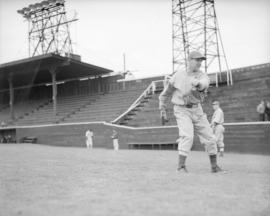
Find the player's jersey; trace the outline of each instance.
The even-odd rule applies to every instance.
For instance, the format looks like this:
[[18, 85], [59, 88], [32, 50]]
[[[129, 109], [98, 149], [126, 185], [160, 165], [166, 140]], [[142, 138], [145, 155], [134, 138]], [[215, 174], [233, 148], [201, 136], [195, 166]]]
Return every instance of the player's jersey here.
[[93, 136], [93, 132], [92, 132], [88, 130], [88, 132], [87, 130], [85, 136], [88, 138], [92, 138]]
[[216, 110], [215, 111], [212, 117], [211, 124], [217, 123], [215, 124], [221, 124], [221, 126], [224, 122], [224, 114], [221, 108], [219, 108]]
[[265, 111], [265, 106], [263, 104], [259, 104], [257, 107], [257, 111], [259, 114], [263, 114]]
[[167, 82], [162, 93], [160, 94], [159, 99], [160, 103], [159, 108], [166, 108], [166, 104], [171, 95], [172, 97], [171, 102], [176, 105], [198, 104], [199, 103], [203, 100], [205, 96], [205, 92], [198, 92], [194, 86], [194, 83], [200, 79], [205, 78], [210, 82], [208, 76], [204, 73], [200, 71], [195, 73], [189, 74], [187, 72], [183, 71], [178, 71], [180, 72], [175, 73]]
[[114, 134], [110, 137], [113, 139], [118, 139], [118, 133], [112, 133]]

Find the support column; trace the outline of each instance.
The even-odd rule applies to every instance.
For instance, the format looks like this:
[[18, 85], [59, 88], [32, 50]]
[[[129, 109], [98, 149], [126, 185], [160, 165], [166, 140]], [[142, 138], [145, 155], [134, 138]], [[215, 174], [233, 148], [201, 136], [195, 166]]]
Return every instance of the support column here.
[[9, 97], [10, 101], [9, 99], [10, 111], [10, 117], [13, 122], [14, 118], [14, 95], [13, 80], [13, 76], [11, 73], [8, 79], [9, 85]]
[[126, 82], [124, 77], [124, 81], [122, 83], [123, 85], [122, 86], [123, 90], [126, 90]]
[[52, 76], [52, 92], [53, 108], [53, 113], [55, 117], [57, 113], [57, 90], [56, 75], [56, 67], [52, 67], [50, 68], [49, 69], [49, 70]]
[[102, 77], [100, 76], [98, 76], [98, 93], [102, 92], [101, 91], [102, 79]]

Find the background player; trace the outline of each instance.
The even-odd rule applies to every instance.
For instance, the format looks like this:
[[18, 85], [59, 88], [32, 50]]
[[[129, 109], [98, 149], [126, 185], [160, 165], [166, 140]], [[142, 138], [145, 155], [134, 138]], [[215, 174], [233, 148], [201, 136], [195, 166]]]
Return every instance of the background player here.
[[224, 114], [221, 108], [220, 109], [220, 104], [218, 101], [214, 101], [212, 104], [214, 111], [211, 122], [211, 126], [215, 135], [218, 148], [219, 152], [220, 152], [220, 156], [222, 157], [224, 153], [224, 136], [223, 134], [225, 130], [223, 125], [224, 121]]
[[93, 131], [91, 130], [87, 130], [85, 135], [86, 137], [86, 147], [92, 149], [93, 147]]
[[113, 146], [114, 150], [118, 151], [119, 150], [118, 135], [117, 131], [115, 130], [114, 129], [111, 137], [113, 141]]

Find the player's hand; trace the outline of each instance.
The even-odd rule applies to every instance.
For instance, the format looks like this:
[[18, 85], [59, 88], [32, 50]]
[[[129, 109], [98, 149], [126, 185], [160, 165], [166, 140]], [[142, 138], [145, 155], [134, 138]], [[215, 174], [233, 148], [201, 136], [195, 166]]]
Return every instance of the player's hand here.
[[199, 84], [199, 80], [196, 78], [194, 78], [191, 83], [193, 85], [191, 86], [197, 87]]
[[201, 92], [205, 91], [209, 88], [210, 82], [208, 77], [203, 77], [203, 78], [199, 80], [199, 82], [196, 87], [197, 87], [197, 90]]
[[195, 78], [191, 81], [192, 89], [193, 91], [197, 90], [197, 89], [199, 85], [199, 80]]

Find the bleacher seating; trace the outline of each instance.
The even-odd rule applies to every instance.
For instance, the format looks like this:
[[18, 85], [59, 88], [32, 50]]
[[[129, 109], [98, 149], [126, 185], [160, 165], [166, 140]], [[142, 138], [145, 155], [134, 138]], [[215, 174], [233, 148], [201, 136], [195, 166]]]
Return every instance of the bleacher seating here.
[[125, 111], [137, 98], [141, 93], [144, 90], [140, 89], [136, 89], [138, 90], [116, 92], [102, 95], [99, 96], [98, 100], [95, 101], [95, 103], [89, 104], [80, 110], [64, 120], [64, 122], [71, 122], [78, 121], [76, 122], [95, 121], [111, 121]]
[[[148, 102], [144, 103], [136, 112], [136, 115], [133, 115], [132, 118], [127, 123], [128, 126], [132, 126], [137, 127], [142, 126], [140, 127], [151, 126], [161, 126], [160, 112], [159, 111], [158, 106], [159, 100], [158, 102], [158, 97], [160, 92], [156, 92], [151, 98], [149, 98]], [[173, 107], [171, 103], [169, 103], [168, 106], [168, 113], [169, 122], [165, 125], [176, 125], [176, 121], [173, 115]]]
[[84, 106], [96, 100], [97, 96], [95, 95], [73, 95], [75, 96], [63, 97], [59, 97], [57, 103], [57, 114], [56, 116], [54, 115], [53, 104], [52, 102], [48, 104], [40, 109], [37, 110], [30, 115], [24, 118], [17, 122], [18, 125], [28, 125], [47, 124], [56, 123], [69, 114], [74, 112]]
[[[257, 74], [246, 72], [240, 76], [240, 73], [235, 75], [237, 79], [233, 86], [228, 86], [223, 84], [218, 87], [210, 87], [208, 96], [203, 105], [204, 110], [210, 121], [213, 111], [211, 104], [212, 100], [219, 100], [225, 115], [225, 123], [236, 122], [247, 122], [258, 121], [258, 115], [256, 111], [256, 107], [260, 102], [261, 99], [266, 99], [270, 100], [270, 75], [269, 77], [270, 71], [264, 68], [257, 71]], [[125, 121], [125, 125], [138, 127], [153, 126], [161, 126], [160, 114], [158, 108], [158, 97], [161, 92], [163, 88], [159, 86], [159, 87], [153, 97], [138, 110], [136, 111], [136, 115], [133, 115], [131, 119], [127, 121]], [[176, 125], [176, 121], [173, 112], [173, 107], [171, 103], [168, 103], [168, 108], [167, 112], [169, 121], [166, 125]], [[248, 79], [247, 74], [252, 77], [255, 77], [252, 79]]]
[[9, 106], [7, 104], [0, 112], [0, 116], [1, 122], [5, 122], [6, 125], [12, 125], [16, 124], [16, 122], [30, 115], [36, 111], [51, 102], [47, 99], [41, 99], [39, 100], [29, 100], [27, 103], [23, 102], [15, 103], [14, 106], [14, 119], [11, 119]]
[[[104, 93], [95, 93], [89, 92], [82, 94], [75, 93], [69, 94], [67, 89], [63, 96], [60, 90], [57, 99], [57, 115], [54, 116], [53, 104], [49, 93], [44, 97], [40, 99], [30, 99], [26, 102], [22, 101], [14, 103], [14, 112], [15, 118], [12, 122], [10, 118], [10, 110], [8, 104], [1, 104], [0, 109], [0, 121], [12, 125], [32, 125], [58, 123], [80, 122], [101, 121], [111, 121], [127, 110], [130, 106], [146, 88], [152, 80], [134, 81], [125, 85], [130, 87], [125, 90], [107, 91]], [[223, 83], [218, 88], [212, 87], [209, 89], [210, 93], [203, 105], [204, 109], [210, 119], [213, 112], [211, 105], [211, 100], [219, 100], [222, 108], [225, 114], [225, 122], [242, 122], [257, 121], [258, 117], [256, 107], [262, 98], [270, 100], [270, 94], [269, 90], [270, 84], [269, 65], [263, 65], [265, 66], [243, 69], [233, 74], [235, 82], [233, 86], [228, 86]], [[123, 121], [117, 123], [131, 126], [161, 126], [160, 114], [158, 108], [158, 97], [162, 89], [162, 85], [157, 85], [155, 94], [151, 94], [147, 99], [141, 100], [139, 105], [126, 116]], [[169, 122], [165, 125], [175, 125], [176, 123], [173, 113], [173, 107], [171, 103], [168, 106], [168, 112]], [[76, 86], [75, 84], [71, 86], [65, 84], [68, 89]], [[49, 91], [40, 88], [40, 92]]]
[[[24, 142], [36, 142], [35, 137], [39, 143], [66, 146], [85, 146], [85, 131], [91, 127], [95, 133], [95, 146], [103, 148], [112, 148], [111, 138], [112, 128], [116, 128], [119, 133], [120, 148], [140, 148], [175, 149], [178, 136], [178, 128], [171, 125], [176, 125], [172, 104], [168, 103], [168, 112], [169, 122], [165, 124], [173, 127], [162, 127], [158, 105], [158, 97], [163, 88], [162, 79], [158, 78], [146, 81], [135, 80], [126, 84], [126, 89], [116, 88], [102, 88], [98, 91], [92, 92], [94, 85], [90, 83], [76, 82], [59, 86], [57, 98], [57, 115], [54, 116], [50, 87], [38, 87], [29, 93], [23, 93], [25, 104], [15, 100], [14, 109], [15, 121], [9, 123], [16, 125], [40, 125], [49, 124], [51, 126], [2, 128], [2, 136], [12, 133], [12, 137], [18, 141], [22, 138]], [[220, 83], [218, 88], [212, 86], [209, 90], [209, 95], [203, 105], [205, 111], [210, 119], [213, 112], [211, 104], [212, 100], [219, 100], [225, 114], [225, 123], [240, 122], [239, 124], [226, 124], [225, 138], [226, 150], [231, 151], [238, 150], [242, 152], [270, 152], [269, 143], [269, 123], [249, 122], [258, 120], [256, 108], [261, 99], [270, 100], [270, 75], [269, 66], [252, 69], [242, 69], [234, 74], [234, 86], [228, 86], [224, 83]], [[10, 111], [7, 101], [8, 97], [4, 96], [0, 97], [6, 102], [0, 105], [0, 118], [9, 121]], [[194, 149], [202, 149], [197, 138], [194, 139]], [[162, 80], [153, 88], [147, 88], [151, 82], [157, 80]], [[139, 128], [119, 127], [114, 124], [133, 126]], [[109, 122], [115, 120], [112, 124], [102, 123], [101, 121]], [[135, 104], [130, 109], [130, 104]], [[75, 122], [79, 124], [67, 124]], [[58, 123], [68, 123], [59, 125]]]
[[[68, 122], [75, 122], [98, 121], [111, 121], [127, 109], [136, 99], [141, 93], [144, 89], [137, 89], [135, 90], [125, 91], [121, 91], [104, 94], [90, 94], [68, 96], [64, 97], [59, 97], [57, 101], [57, 114], [58, 115], [54, 116], [53, 104], [52, 101], [43, 106], [35, 109], [32, 103], [32, 111], [22, 115], [21, 117], [16, 119], [15, 124], [18, 125], [31, 125], [46, 124]], [[30, 110], [31, 105], [25, 105]], [[4, 116], [8, 116], [8, 113], [4, 113]], [[5, 109], [8, 111], [10, 109]]]

